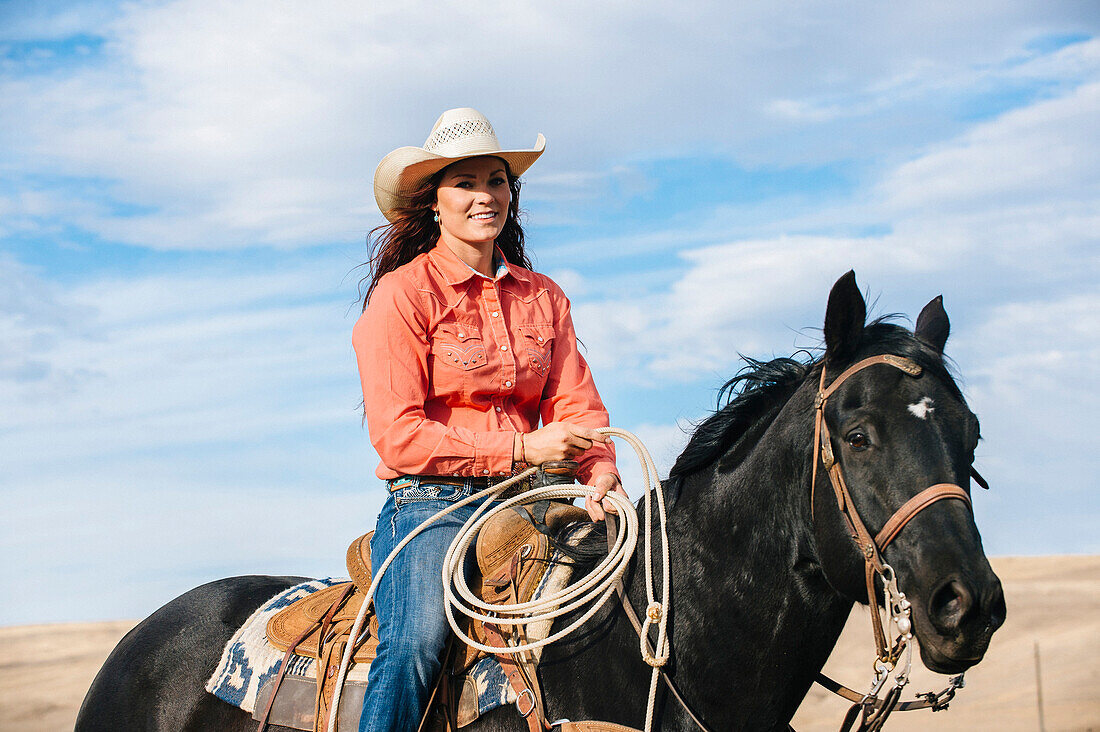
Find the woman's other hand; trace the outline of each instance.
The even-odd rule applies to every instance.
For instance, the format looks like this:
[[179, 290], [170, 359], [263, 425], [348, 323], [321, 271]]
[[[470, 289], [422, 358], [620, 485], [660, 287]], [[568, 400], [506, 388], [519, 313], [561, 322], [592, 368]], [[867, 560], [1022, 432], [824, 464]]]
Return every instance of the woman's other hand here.
[[553, 422], [539, 429], [521, 436], [522, 459], [532, 465], [539, 465], [550, 461], [575, 459], [595, 443], [609, 443], [610, 438], [592, 429], [565, 422]]
[[589, 485], [597, 491], [596, 496], [585, 496], [585, 507], [593, 521], [605, 520], [605, 512], [618, 513], [609, 501], [605, 501], [604, 497], [608, 491], [613, 491], [622, 495], [627, 496], [617, 476], [612, 473], [603, 473], [595, 478]]

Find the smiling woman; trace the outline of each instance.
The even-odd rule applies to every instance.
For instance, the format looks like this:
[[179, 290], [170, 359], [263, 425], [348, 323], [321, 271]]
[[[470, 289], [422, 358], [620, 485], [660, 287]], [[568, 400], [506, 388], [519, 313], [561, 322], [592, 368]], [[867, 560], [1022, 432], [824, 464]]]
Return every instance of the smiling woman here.
[[[577, 343], [567, 298], [553, 280], [531, 270], [518, 217], [519, 178], [544, 150], [542, 135], [531, 150], [502, 151], [489, 121], [473, 109], [455, 109], [441, 115], [423, 148], [401, 147], [382, 160], [375, 175], [375, 199], [389, 223], [377, 229], [368, 292], [353, 337], [363, 388], [365, 414], [372, 442], [382, 461], [375, 474], [389, 483], [389, 493], [371, 543], [374, 575], [393, 549], [426, 518], [534, 463], [577, 458], [579, 478], [596, 488], [599, 497], [586, 500], [592, 519], [604, 518], [600, 498], [609, 490], [622, 491], [611, 446], [596, 429], [610, 422]], [[379, 620], [377, 657], [371, 665], [360, 730], [416, 729], [448, 635], [440, 577], [445, 550], [480, 503], [464, 506], [416, 537], [382, 575], [374, 597]]]
[[476, 262], [473, 268], [483, 275], [492, 276], [492, 249], [477, 244], [484, 242], [493, 243], [503, 230], [512, 198], [505, 161], [496, 157], [484, 156], [469, 159], [452, 164], [443, 171], [436, 193], [436, 202], [431, 206], [440, 229], [440, 241], [466, 261]]

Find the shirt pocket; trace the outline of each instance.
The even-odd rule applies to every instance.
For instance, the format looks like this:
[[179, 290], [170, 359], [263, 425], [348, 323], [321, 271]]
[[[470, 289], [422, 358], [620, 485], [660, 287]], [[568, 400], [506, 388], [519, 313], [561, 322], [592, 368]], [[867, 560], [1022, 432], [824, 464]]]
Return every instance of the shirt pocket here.
[[551, 324], [522, 324], [517, 326], [521, 336], [520, 341], [527, 357], [529, 368], [540, 376], [544, 378], [548, 375], [552, 361], [555, 333]]
[[468, 371], [485, 366], [487, 362], [485, 346], [479, 329], [475, 326], [454, 321], [444, 321], [438, 325], [432, 337], [431, 352], [437, 364], [449, 368], [464, 371]]

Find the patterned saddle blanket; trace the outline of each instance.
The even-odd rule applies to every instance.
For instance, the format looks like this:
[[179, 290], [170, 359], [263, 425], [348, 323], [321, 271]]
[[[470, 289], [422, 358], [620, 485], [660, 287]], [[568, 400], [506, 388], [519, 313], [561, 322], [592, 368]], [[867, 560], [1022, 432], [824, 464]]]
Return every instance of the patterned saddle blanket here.
[[[340, 593], [336, 586], [350, 582], [346, 579], [328, 578], [305, 582], [280, 592], [258, 608], [228, 642], [217, 667], [207, 683], [206, 691], [260, 719], [266, 707], [288, 646], [286, 628], [301, 625], [301, 616], [311, 599]], [[513, 593], [517, 580], [513, 557], [520, 557], [531, 570], [521, 573], [520, 590], [523, 600], [545, 596], [560, 591], [571, 580], [571, 565], [558, 549], [551, 549], [543, 536], [521, 517], [529, 532], [516, 523], [522, 512], [501, 513], [500, 527], [486, 526], [478, 540], [477, 552], [481, 573], [474, 590], [488, 601], [508, 599], [501, 592], [503, 573], [496, 568], [511, 565]], [[339, 665], [339, 653], [318, 662], [316, 645], [307, 649], [308, 641], [300, 646], [303, 655], [291, 655], [268, 722], [298, 729], [313, 730], [316, 724], [317, 680]], [[458, 726], [464, 726], [498, 706], [516, 702], [516, 694], [496, 657], [480, 655], [466, 648], [457, 655], [451, 667], [459, 671], [453, 687], [459, 691]], [[338, 717], [340, 729], [357, 729], [374, 645], [372, 637], [355, 653], [342, 692]], [[369, 587], [369, 555], [363, 556], [370, 540], [362, 536], [349, 548], [348, 566], [357, 587]], [[564, 520], [575, 521], [583, 516], [583, 509], [560, 505], [555, 522], [560, 529]], [[543, 627], [527, 629], [528, 641], [544, 637], [550, 632], [549, 622]], [[342, 614], [354, 616], [364, 592], [357, 594], [358, 603], [349, 602]], [[471, 636], [479, 639], [485, 631], [472, 627]], [[580, 535], [585, 524], [580, 523], [574, 533]], [[328, 663], [318, 675], [318, 663]], [[331, 690], [325, 690], [331, 702]]]

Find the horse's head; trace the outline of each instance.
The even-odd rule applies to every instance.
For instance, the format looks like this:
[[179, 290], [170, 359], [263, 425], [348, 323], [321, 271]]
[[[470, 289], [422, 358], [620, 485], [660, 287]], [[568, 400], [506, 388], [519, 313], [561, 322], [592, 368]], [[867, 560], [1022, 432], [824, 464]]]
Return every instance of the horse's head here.
[[[850, 271], [832, 287], [825, 321], [826, 387], [849, 367], [870, 356], [888, 354], [905, 358], [921, 367], [917, 376], [887, 364], [875, 364], [850, 375], [825, 402], [824, 419], [832, 450], [859, 516], [873, 537], [907, 501], [937, 483], [967, 487], [979, 431], [978, 421], [942, 362], [950, 324], [939, 297], [928, 304], [918, 318], [915, 333], [887, 323], [866, 324], [866, 304]], [[981, 661], [992, 634], [1004, 621], [1005, 606], [1001, 585], [986, 559], [969, 503], [957, 499], [937, 501], [912, 517], [881, 555], [896, 572], [899, 586], [912, 603], [912, 617], [924, 664], [937, 673], [956, 673]], [[863, 556], [850, 536], [825, 470], [819, 465], [814, 494], [815, 534], [826, 575], [837, 590], [861, 602], [867, 601]]]

